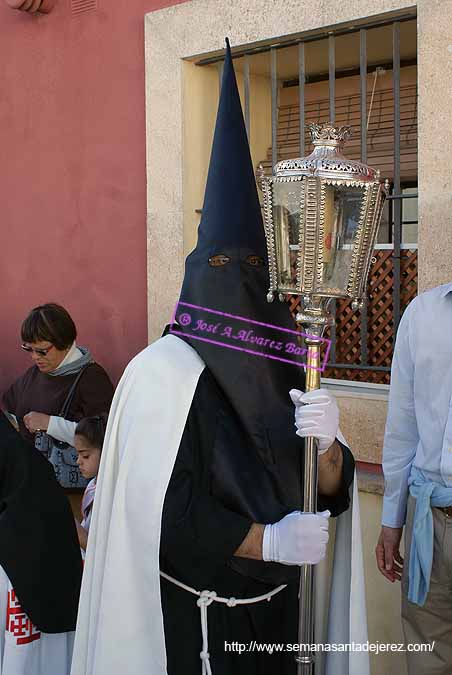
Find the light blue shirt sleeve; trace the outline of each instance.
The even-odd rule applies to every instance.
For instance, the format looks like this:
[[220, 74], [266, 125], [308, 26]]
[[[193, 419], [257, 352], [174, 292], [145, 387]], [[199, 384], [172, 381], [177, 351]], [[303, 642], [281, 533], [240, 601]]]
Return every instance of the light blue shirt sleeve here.
[[382, 524], [391, 527], [401, 527], [405, 522], [408, 491], [408, 480], [419, 441], [419, 437], [415, 411], [414, 386], [414, 365], [411, 341], [412, 333], [410, 329], [410, 323], [416, 308], [414, 300], [405, 311], [399, 325], [392, 364], [390, 389], [383, 452], [383, 469], [385, 480], [385, 492], [383, 501]]

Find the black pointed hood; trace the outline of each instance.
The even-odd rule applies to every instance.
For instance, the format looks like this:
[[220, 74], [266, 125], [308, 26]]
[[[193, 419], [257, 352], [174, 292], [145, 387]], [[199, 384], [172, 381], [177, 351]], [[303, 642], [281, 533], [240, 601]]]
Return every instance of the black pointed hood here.
[[228, 40], [227, 45], [220, 98], [201, 219], [199, 227], [197, 249], [205, 250], [206, 246], [238, 248], [250, 247], [261, 255], [265, 255], [266, 245], [259, 202], [245, 124]]
[[[286, 303], [274, 302], [270, 304], [266, 300], [269, 283], [266, 240], [244, 119], [228, 40], [227, 42], [220, 99], [197, 245], [186, 261], [185, 274], [180, 301], [292, 330], [296, 328]], [[203, 359], [227, 397], [231, 401], [248, 432], [261, 444], [262, 420], [269, 416], [273, 417], [278, 407], [293, 428], [293, 409], [288, 392], [291, 387], [304, 388], [304, 374], [302, 368], [266, 358], [189, 338], [187, 329], [187, 340]]]

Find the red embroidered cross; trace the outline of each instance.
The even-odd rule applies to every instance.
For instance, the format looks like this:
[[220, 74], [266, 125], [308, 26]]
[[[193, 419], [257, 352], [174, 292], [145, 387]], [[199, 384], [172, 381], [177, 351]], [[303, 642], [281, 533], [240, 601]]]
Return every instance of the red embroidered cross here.
[[39, 639], [41, 634], [28, 617], [21, 607], [15, 591], [12, 589], [8, 594], [8, 600], [6, 618], [6, 630], [12, 634], [16, 639], [16, 644], [19, 645], [27, 644]]

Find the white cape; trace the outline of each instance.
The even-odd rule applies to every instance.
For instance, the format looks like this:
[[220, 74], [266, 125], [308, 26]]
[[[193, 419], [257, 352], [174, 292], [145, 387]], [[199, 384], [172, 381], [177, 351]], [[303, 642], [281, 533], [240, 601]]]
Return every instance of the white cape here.
[[[110, 412], [93, 510], [81, 595], [71, 675], [163, 675], [167, 673], [164, 633], [160, 594], [159, 553], [161, 519], [164, 499], [197, 383], [205, 364], [190, 346], [175, 336], [167, 335], [151, 345], [131, 361], [118, 385]], [[333, 620], [331, 630], [343, 629], [338, 636], [360, 641], [367, 640], [358, 499], [354, 498], [352, 509], [339, 518], [335, 546], [340, 549], [340, 565], [335, 565], [331, 593], [330, 617], [335, 615], [335, 604], [339, 603], [340, 627]], [[327, 660], [325, 675], [348, 673], [355, 675], [369, 675], [369, 664], [362, 661], [350, 670], [337, 670], [332, 658]], [[327, 584], [319, 584], [318, 616], [326, 616], [324, 609], [328, 593]], [[318, 574], [319, 583], [327, 575]], [[343, 619], [350, 616], [348, 624]], [[350, 594], [350, 578], [353, 582]]]
[[[74, 641], [74, 632], [70, 632], [55, 634], [49, 634], [39, 631], [32, 623], [21, 607], [20, 603], [4, 570], [0, 566], [0, 675], [69, 675]], [[49, 589], [49, 593], [58, 592], [57, 589]]]

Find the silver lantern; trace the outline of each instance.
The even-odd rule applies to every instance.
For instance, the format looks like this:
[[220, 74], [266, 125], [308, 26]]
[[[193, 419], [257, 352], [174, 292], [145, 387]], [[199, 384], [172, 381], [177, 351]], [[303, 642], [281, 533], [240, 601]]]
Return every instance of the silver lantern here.
[[[281, 161], [275, 166], [271, 177], [265, 177], [261, 168], [258, 178], [264, 199], [264, 224], [268, 250], [270, 285], [267, 300], [272, 301], [277, 294], [282, 301], [291, 295], [301, 296], [301, 307], [296, 316], [296, 321], [308, 335], [305, 340], [308, 350], [306, 376], [306, 392], [320, 387], [320, 342], [325, 328], [333, 322], [327, 307], [333, 298], [352, 298], [352, 309], [358, 309], [363, 303], [371, 260], [387, 188], [382, 185], [378, 171], [358, 161], [348, 160], [342, 153], [344, 143], [351, 134], [350, 126], [336, 128], [331, 123], [309, 125], [314, 149], [308, 157]], [[299, 643], [314, 644], [313, 567], [305, 564], [301, 570]], [[305, 446], [303, 489], [303, 512], [315, 512], [317, 505], [317, 450], [314, 438], [307, 438]], [[313, 672], [313, 656], [308, 650], [297, 655], [298, 672], [307, 675]]]

